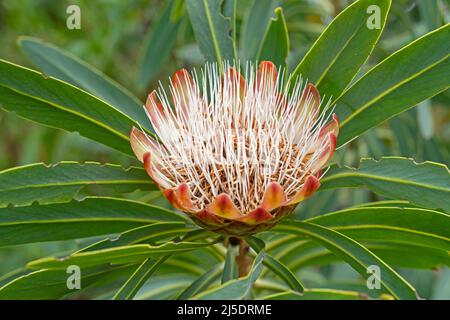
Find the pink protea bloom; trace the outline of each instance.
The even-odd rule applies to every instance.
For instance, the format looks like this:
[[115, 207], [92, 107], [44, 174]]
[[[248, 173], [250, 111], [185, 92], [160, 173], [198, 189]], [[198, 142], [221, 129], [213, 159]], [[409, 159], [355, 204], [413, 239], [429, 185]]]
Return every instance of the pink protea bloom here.
[[322, 170], [334, 153], [340, 123], [334, 113], [331, 117], [329, 103], [322, 107], [319, 93], [312, 84], [303, 85], [300, 78], [283, 85], [283, 74], [279, 75], [272, 62], [264, 61], [256, 68], [247, 64], [245, 80], [236, 69], [225, 64], [225, 72], [223, 76], [216, 65], [207, 64], [198, 75], [195, 71], [190, 74], [184, 69], [175, 72], [170, 83], [170, 100], [162, 87], [150, 93], [145, 108], [158, 138], [154, 139], [141, 130], [133, 128], [131, 132], [131, 146], [138, 159], [143, 162], [147, 172], [173, 206], [189, 215], [200, 226], [225, 234], [241, 236], [255, 233], [269, 228], [292, 212], [296, 205], [312, 195], [319, 187]]

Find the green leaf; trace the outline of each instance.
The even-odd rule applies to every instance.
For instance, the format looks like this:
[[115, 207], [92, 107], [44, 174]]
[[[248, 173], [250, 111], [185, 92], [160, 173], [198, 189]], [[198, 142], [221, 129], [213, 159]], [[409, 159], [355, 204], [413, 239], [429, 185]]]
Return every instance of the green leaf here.
[[208, 243], [184, 242], [177, 243], [173, 242], [167, 242], [162, 245], [155, 246], [144, 244], [131, 245], [92, 251], [75, 253], [69, 256], [60, 258], [50, 257], [39, 259], [28, 263], [27, 267], [31, 269], [39, 269], [43, 268], [54, 269], [61, 269], [66, 268], [71, 265], [76, 265], [81, 268], [95, 266], [105, 264], [125, 264], [141, 262], [149, 258], [155, 258], [164, 256], [170, 254], [177, 254], [187, 252], [205, 247], [211, 245]]
[[113, 298], [115, 300], [131, 300], [145, 283], [149, 278], [158, 268], [169, 256], [169, 255], [154, 260], [148, 259], [143, 262], [136, 270], [126, 282], [116, 293]]
[[177, 295], [180, 290], [192, 283], [196, 279], [192, 275], [180, 274], [170, 274], [168, 275], [154, 276], [151, 281], [146, 284], [138, 293], [135, 298], [137, 300], [156, 300], [173, 299]]
[[[263, 264], [270, 270], [278, 276], [293, 290], [299, 292], [304, 292], [304, 287], [291, 270], [279, 260], [270, 255], [266, 254]], [[247, 241], [252, 248], [257, 252], [259, 252], [264, 249], [265, 245], [263, 241], [258, 238], [254, 237], [248, 237]]]
[[129, 139], [129, 134], [132, 126], [139, 126], [136, 122], [118, 110], [103, 101], [98, 99], [86, 92], [60, 80], [44, 76], [37, 72], [0, 59], [0, 106], [6, 110], [15, 112], [19, 116], [47, 126], [58, 128], [73, 132], [78, 132], [85, 137], [104, 144], [126, 154], [132, 155]]
[[450, 58], [450, 23], [440, 28], [425, 35], [393, 54], [368, 72], [340, 96], [336, 101], [336, 112], [342, 120], [341, 129], [338, 139], [338, 145], [345, 144], [369, 129], [435, 95], [450, 87]]
[[[337, 97], [347, 86], [352, 80], [371, 53], [380, 36], [386, 22], [387, 15], [391, 4], [391, 0], [359, 0], [350, 5], [335, 18], [317, 40], [295, 69], [291, 77], [293, 79], [300, 75], [305, 79], [314, 84], [318, 89], [322, 96], [332, 97]], [[380, 10], [380, 28], [369, 29], [368, 26], [370, 14], [367, 11], [370, 6], [376, 4]]]
[[18, 42], [22, 50], [33, 63], [36, 66], [45, 74], [62, 80], [87, 91], [118, 109], [126, 115], [144, 125], [148, 123], [147, 117], [142, 107], [142, 103], [130, 92], [119, 84], [101, 72], [72, 54], [53, 45], [36, 38], [28, 37], [20, 37]]
[[265, 256], [264, 251], [261, 251], [256, 257], [253, 263], [252, 268], [248, 275], [244, 277], [229, 281], [217, 287], [212, 288], [196, 295], [191, 299], [208, 300], [236, 300], [245, 298], [251, 290], [254, 283], [260, 275], [263, 266], [262, 263]]
[[279, 293], [263, 297], [264, 300], [366, 300], [368, 299], [366, 295], [362, 293], [352, 291], [348, 291], [331, 289], [305, 289], [303, 294], [297, 292], [289, 291]]
[[108, 267], [103, 266], [99, 267], [81, 269], [81, 290], [68, 289], [67, 282], [69, 275], [65, 269], [57, 270], [51, 270], [45, 269], [32, 272], [11, 281], [0, 288], [0, 300], [51, 300], [60, 299], [68, 295], [74, 294], [74, 295], [83, 293], [89, 287], [107, 277], [114, 279], [128, 273], [133, 270], [134, 266]]
[[225, 261], [224, 268], [221, 281], [222, 284], [234, 279], [238, 278], [238, 267], [236, 258], [239, 252], [239, 246], [231, 245], [231, 243], [228, 247], [226, 256]]
[[192, 228], [188, 228], [185, 223], [179, 222], [159, 222], [153, 224], [141, 226], [124, 232], [114, 236], [112, 239], [104, 239], [80, 250], [79, 252], [91, 251], [127, 245], [131, 244], [144, 243], [155, 244], [160, 241], [175, 237], [184, 235], [193, 229]]
[[380, 269], [382, 276], [380, 280], [383, 286], [394, 296], [399, 299], [417, 299], [417, 294], [414, 288], [408, 283], [394, 270], [388, 265], [370, 251], [360, 244], [352, 239], [333, 230], [314, 224], [297, 221], [290, 221], [287, 223], [282, 223], [274, 228], [276, 231], [308, 236], [322, 245], [351, 265], [364, 278], [368, 278], [367, 268], [372, 265], [377, 265]]
[[264, 260], [264, 265], [273, 272], [281, 278], [291, 289], [297, 292], [304, 292], [304, 287], [291, 270], [285, 265], [277, 259], [267, 254]]
[[224, 70], [222, 64], [225, 59], [231, 61], [236, 58], [234, 55], [235, 51], [232, 39], [229, 35], [231, 28], [230, 19], [225, 17], [222, 13], [221, 9], [222, 0], [186, 0], [186, 7], [199, 47], [207, 61], [215, 61], [218, 63], [220, 70]]
[[231, 36], [233, 43], [234, 57], [237, 58], [237, 0], [224, 0], [223, 5], [222, 3], [223, 9], [223, 14], [226, 18], [230, 20], [231, 30]]
[[205, 290], [217, 280], [220, 276], [222, 272], [222, 264], [218, 264], [207, 272], [202, 275], [178, 295], [177, 300], [185, 300], [189, 299], [196, 294]]
[[261, 47], [263, 41], [275, 9], [278, 5], [279, 1], [275, 0], [254, 0], [251, 6], [249, 7], [247, 12], [243, 21], [242, 32], [240, 39], [241, 58], [245, 61], [248, 60], [255, 60]]
[[267, 60], [272, 61], [276, 66], [284, 68], [286, 65], [286, 59], [288, 55], [289, 51], [289, 41], [288, 32], [285, 19], [283, 14], [282, 7], [275, 8], [275, 13], [276, 17], [271, 20], [260, 49], [258, 55], [258, 61]]
[[114, 190], [125, 192], [130, 192], [138, 189], [143, 190], [155, 190], [157, 189], [143, 169], [134, 167], [127, 169], [122, 168], [121, 166], [109, 164], [102, 164], [94, 162], [79, 163], [75, 162], [61, 162], [54, 165], [47, 165], [39, 163], [7, 169], [0, 172], [0, 207], [10, 204], [19, 205], [29, 204], [37, 200], [40, 204], [55, 202], [62, 202], [71, 200], [82, 188], [91, 185], [95, 185]]
[[249, 236], [245, 239], [249, 245], [257, 252], [259, 252], [265, 249], [266, 245], [264, 241], [254, 236]]
[[82, 201], [74, 201], [67, 203], [61, 203], [41, 205], [35, 205], [20, 207], [10, 207], [0, 208], [0, 246], [13, 245], [28, 243], [48, 241], [55, 241], [88, 237], [120, 232], [140, 226], [157, 222], [175, 222], [185, 221], [184, 217], [166, 209], [134, 201], [111, 198], [89, 197]]
[[352, 207], [383, 207], [387, 206], [391, 207], [395, 207], [406, 208], [404, 207], [411, 208], [417, 208], [419, 207], [412, 204], [408, 201], [402, 200], [385, 200], [381, 201], [376, 201], [358, 204]]
[[[443, 265], [450, 266], [450, 256], [447, 251], [433, 248], [407, 244], [403, 243], [399, 244], [391, 243], [364, 243], [364, 246], [389, 265], [404, 268], [427, 269], [436, 269]], [[330, 263], [339, 262], [340, 259], [325, 249], [318, 247], [311, 247], [307, 252], [297, 253], [295, 260], [289, 263], [289, 267], [293, 270], [309, 266], [316, 266], [329, 265]]]
[[450, 252], [450, 216], [441, 212], [423, 209], [413, 208], [383, 207], [362, 207], [360, 208], [352, 208], [330, 213], [306, 220], [306, 221], [316, 224], [338, 231], [358, 241], [363, 240], [368, 241], [408, 243], [443, 249]]
[[361, 163], [359, 168], [355, 168], [345, 167], [341, 168], [333, 167], [321, 181], [320, 191], [335, 188], [359, 188], [364, 187], [368, 188], [372, 191], [386, 197], [394, 199], [406, 200], [419, 206], [436, 209], [441, 208], [447, 212], [450, 212], [450, 176], [448, 168], [444, 165], [432, 162], [426, 162], [419, 164], [415, 163], [412, 159], [408, 159], [399, 157], [385, 157], [378, 161], [371, 159], [361, 159]]
[[152, 29], [146, 38], [142, 57], [140, 63], [138, 79], [139, 86], [144, 89], [154, 77], [162, 66], [167, 60], [175, 43], [181, 24], [182, 19], [174, 19], [172, 12], [174, 9], [175, 0], [170, 0], [160, 12], [158, 20], [152, 25]]

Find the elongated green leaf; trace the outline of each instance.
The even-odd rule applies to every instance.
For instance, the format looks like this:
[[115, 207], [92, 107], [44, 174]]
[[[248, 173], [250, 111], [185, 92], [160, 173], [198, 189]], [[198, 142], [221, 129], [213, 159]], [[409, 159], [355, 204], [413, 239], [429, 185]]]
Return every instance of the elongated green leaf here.
[[275, 0], [254, 0], [247, 13], [244, 19], [242, 29], [242, 34], [240, 38], [240, 48], [241, 50], [240, 55], [242, 60], [254, 60], [256, 59], [262, 43], [275, 9], [278, 5], [279, 1]]
[[105, 264], [121, 264], [138, 263], [150, 258], [156, 258], [171, 254], [177, 254], [203, 248], [211, 244], [206, 243], [184, 242], [177, 243], [171, 242], [167, 242], [159, 246], [154, 246], [143, 244], [131, 245], [93, 251], [75, 253], [69, 256], [61, 258], [51, 257], [39, 259], [28, 263], [27, 267], [31, 269], [49, 268], [50, 269], [64, 269], [71, 265], [76, 265], [80, 267], [88, 267]]
[[196, 279], [191, 275], [185, 275], [169, 274], [171, 275], [158, 276], [154, 276], [139, 292], [136, 296], [135, 300], [151, 300], [172, 299], [181, 290], [185, 287], [192, 283]]
[[142, 107], [142, 103], [130, 92], [119, 84], [92, 66], [66, 51], [36, 38], [26, 37], [21, 37], [19, 40], [20, 47], [30, 60], [45, 74], [62, 80], [73, 85], [83, 89], [113, 106], [131, 118], [146, 126], [148, 122], [145, 112]]
[[223, 16], [221, 9], [222, 0], [186, 0], [186, 6], [195, 35], [200, 48], [204, 56], [207, 61], [217, 61], [221, 70], [223, 60], [227, 60], [231, 61], [235, 58], [232, 38], [229, 35], [231, 28], [230, 19]]
[[272, 271], [276, 274], [293, 290], [297, 292], [304, 292], [304, 287], [291, 270], [281, 262], [275, 258], [267, 254], [264, 261], [264, 265], [268, 267]]
[[[414, 245], [388, 243], [378, 244], [364, 243], [365, 247], [375, 254], [391, 266], [406, 268], [427, 269], [436, 269], [443, 265], [450, 266], [450, 256], [447, 251], [433, 248]], [[293, 270], [308, 266], [316, 266], [327, 265], [334, 262], [339, 261], [339, 258], [325, 249], [319, 247], [315, 247], [307, 252], [301, 253], [297, 253], [295, 259], [289, 263], [289, 267]]]
[[156, 242], [173, 237], [184, 235], [193, 229], [192, 228], [188, 228], [184, 222], [160, 222], [155, 224], [141, 226], [124, 232], [114, 236], [112, 239], [105, 239], [97, 242], [87, 247], [82, 249], [78, 252], [90, 251], [110, 248], [132, 244], [143, 243], [155, 244]]
[[233, 279], [239, 278], [238, 277], [238, 270], [237, 261], [236, 259], [239, 252], [239, 246], [235, 246], [230, 244], [228, 247], [224, 267], [223, 273], [221, 282], [224, 283]]
[[270, 21], [269, 27], [266, 33], [260, 48], [258, 55], [258, 61], [267, 60], [271, 61], [278, 67], [286, 67], [286, 59], [288, 55], [289, 51], [289, 41], [288, 32], [285, 19], [281, 7], [275, 8], [275, 13], [276, 17]]
[[175, 43], [182, 20], [172, 15], [174, 7], [175, 0], [170, 0], [161, 11], [159, 18], [154, 24], [146, 40], [139, 70], [138, 81], [140, 87], [145, 88], [158, 72], [161, 66], [168, 58]]
[[275, 227], [277, 231], [301, 235], [307, 235], [328, 249], [348, 263], [359, 273], [365, 278], [368, 276], [367, 269], [370, 266], [375, 265], [379, 267], [382, 274], [383, 275], [380, 280], [383, 286], [398, 299], [417, 299], [417, 294], [414, 288], [400, 276], [397, 272], [366, 248], [357, 242], [333, 230], [314, 224], [297, 221], [290, 221], [287, 223], [283, 223]]
[[132, 154], [131, 148], [129, 144], [129, 133], [132, 126], [137, 126], [136, 122], [112, 106], [98, 99], [84, 91], [62, 81], [49, 77], [44, 76], [37, 72], [0, 59], [0, 106], [6, 110], [15, 112], [20, 116], [47, 126], [58, 128], [73, 132], [77, 132], [86, 137], [127, 154]]
[[169, 255], [153, 260], [149, 259], [145, 260], [136, 270], [132, 275], [113, 297], [114, 300], [131, 300], [145, 283], [149, 278], [158, 268], [169, 256]]
[[254, 283], [260, 275], [263, 266], [262, 263], [265, 256], [264, 251], [260, 251], [260, 252], [256, 257], [253, 263], [252, 268], [248, 275], [245, 277], [229, 281], [219, 286], [205, 291], [195, 296], [191, 299], [208, 300], [217, 300], [238, 299], [242, 299], [247, 296], [251, 289]]
[[263, 300], [367, 300], [367, 296], [365, 294], [357, 292], [331, 289], [305, 289], [303, 294], [296, 292], [291, 291], [283, 292], [264, 297]]
[[382, 207], [365, 207], [347, 209], [320, 216], [306, 220], [309, 222], [334, 229], [354, 239], [359, 240], [408, 243], [438, 248], [448, 251], [450, 250], [450, 215], [436, 211], [414, 208]]
[[[337, 97], [347, 86], [370, 55], [381, 34], [384, 27], [391, 3], [391, 0], [359, 0], [349, 6], [336, 17], [317, 40], [309, 51], [293, 72], [292, 77], [294, 78], [299, 75], [310, 82], [315, 84], [322, 96], [332, 97]], [[373, 5], [377, 5], [379, 12], [379, 25], [372, 26], [374, 16], [370, 18], [375, 12], [370, 11]]]
[[156, 190], [156, 188], [143, 169], [137, 168], [133, 168], [125, 169], [118, 165], [106, 164], [102, 164], [94, 162], [79, 163], [75, 162], [61, 162], [55, 165], [47, 165], [40, 163], [7, 169], [0, 172], [0, 207], [10, 204], [20, 205], [29, 204], [36, 200], [40, 203], [62, 202], [71, 200], [77, 193], [82, 188], [89, 185], [95, 185], [123, 192], [130, 192], [138, 189], [145, 190]]
[[404, 207], [411, 208], [417, 208], [419, 207], [412, 204], [408, 201], [402, 200], [384, 200], [382, 201], [377, 201], [364, 203], [356, 205], [352, 207], [386, 207], [386, 206], [391, 207], [395, 207], [406, 208]]
[[[303, 292], [304, 288], [302, 284], [297, 278], [293, 272], [285, 265], [282, 262], [270, 255], [266, 254], [263, 264], [270, 270], [280, 277], [291, 289], [297, 292]], [[253, 249], [257, 252], [259, 252], [265, 248], [265, 243], [258, 238], [254, 237], [249, 237], [248, 242]]]
[[265, 250], [266, 246], [265, 242], [262, 240], [254, 236], [250, 236], [246, 238], [247, 243], [257, 252], [261, 252], [259, 251]]
[[66, 240], [120, 232], [140, 226], [157, 222], [176, 222], [185, 221], [182, 216], [163, 208], [129, 200], [125, 200], [110, 198], [91, 197], [81, 201], [74, 201], [67, 203], [61, 203], [42, 205], [35, 205], [20, 207], [10, 207], [0, 208], [0, 246], [13, 245], [36, 242]]
[[177, 298], [179, 300], [186, 300], [190, 298], [196, 294], [208, 288], [213, 283], [218, 280], [222, 272], [222, 264], [218, 264], [207, 272], [202, 275], [184, 290], [181, 292]]
[[81, 294], [86, 289], [107, 277], [114, 279], [127, 274], [135, 268], [134, 266], [109, 267], [101, 266], [103, 267], [88, 268], [81, 270], [81, 289], [70, 289], [67, 284], [68, 278], [72, 275], [63, 269], [59, 270], [50, 270], [46, 269], [35, 271], [20, 277], [6, 284], [0, 288], [0, 300], [50, 300], [59, 299], [71, 294]]
[[396, 52], [372, 69], [341, 95], [336, 101], [336, 112], [341, 119], [341, 131], [338, 138], [338, 144], [343, 145], [369, 129], [435, 95], [450, 87], [450, 61], [449, 57], [450, 53], [450, 23], [438, 29], [429, 33]]
[[333, 168], [321, 181], [321, 186], [320, 191], [333, 188], [356, 188], [365, 187], [383, 196], [395, 199], [406, 200], [419, 206], [437, 209], [441, 208], [447, 212], [450, 212], [450, 176], [448, 168], [444, 165], [431, 162], [426, 162], [419, 164], [410, 159], [395, 157], [385, 157], [378, 161], [370, 159], [362, 159], [359, 168], [351, 168], [347, 167], [339, 168]]

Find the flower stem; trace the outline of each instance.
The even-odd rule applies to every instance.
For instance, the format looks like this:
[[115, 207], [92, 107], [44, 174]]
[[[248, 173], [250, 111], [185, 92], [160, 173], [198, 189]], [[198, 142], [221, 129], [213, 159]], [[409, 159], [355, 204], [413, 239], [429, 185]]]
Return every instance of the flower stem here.
[[240, 277], [242, 277], [247, 276], [251, 269], [252, 264], [253, 262], [253, 258], [248, 255], [249, 250], [250, 248], [248, 244], [245, 240], [241, 239], [240, 240], [240, 244], [239, 253], [236, 259], [238, 267], [239, 278]]

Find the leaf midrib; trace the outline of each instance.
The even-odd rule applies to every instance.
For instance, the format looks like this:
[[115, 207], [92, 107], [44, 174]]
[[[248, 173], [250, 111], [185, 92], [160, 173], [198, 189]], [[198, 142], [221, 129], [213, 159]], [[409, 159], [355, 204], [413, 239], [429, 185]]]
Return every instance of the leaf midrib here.
[[[32, 95], [6, 85], [0, 82], [0, 86], [5, 88], [16, 93], [49, 105], [64, 112], [75, 115], [88, 121], [89, 122], [93, 123], [93, 124], [109, 131], [115, 135], [128, 142], [129, 142], [129, 137], [111, 127], [104, 124], [95, 119], [71, 109], [68, 109], [63, 106], [56, 103], [52, 101], [46, 100]], [[109, 106], [105, 101], [99, 100], [102, 102]], [[110, 106], [112, 108], [116, 111], [118, 110]], [[129, 117], [128, 120], [132, 121]]]
[[215, 33], [214, 26], [212, 22], [211, 16], [207, 0], [202, 0], [203, 6], [205, 10], [205, 13], [207, 20], [211, 36], [213, 46], [216, 54], [217, 62], [219, 66], [219, 69], [223, 71], [222, 60], [222, 58], [219, 45], [217, 41], [217, 37]]
[[[450, 243], [450, 238], [437, 234], [430, 233], [425, 231], [411, 229], [394, 226], [390, 225], [370, 224], [359, 224], [361, 225], [338, 226], [326, 226], [334, 230], [351, 230], [374, 229], [381, 229], [392, 230], [415, 234], [432, 238], [437, 238], [435, 239], [443, 240]], [[318, 224], [320, 225], [320, 221]]]
[[[89, 252], [84, 252], [71, 256], [66, 259], [62, 260], [53, 257], [40, 259], [29, 263], [27, 267], [33, 268], [41, 266], [45, 267], [46, 266], [51, 267], [56, 265], [57, 268], [59, 263], [63, 264], [71, 259], [93, 257], [93, 259], [88, 261], [87, 265], [94, 264], [105, 259], [103, 254], [110, 253], [114, 253], [111, 257], [114, 261], [128, 258], [152, 255], [153, 254], [161, 254], [175, 252], [195, 250], [207, 246], [207, 243], [195, 244], [191, 247], [185, 247], [177, 248], [173, 243], [169, 250], [163, 247], [153, 247], [149, 245], [142, 245], [126, 246], [118, 248], [110, 248]], [[136, 249], [136, 251], [129, 252], [127, 249]]]
[[341, 49], [337, 52], [336, 56], [332, 59], [330, 63], [324, 71], [320, 76], [315, 85], [316, 87], [320, 87], [319, 86], [322, 81], [326, 76], [329, 71], [335, 64], [338, 59], [344, 50], [346, 49], [350, 42], [362, 28], [363, 24], [361, 24], [351, 35], [349, 39], [345, 42]]

